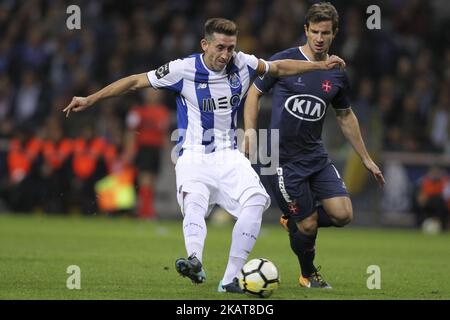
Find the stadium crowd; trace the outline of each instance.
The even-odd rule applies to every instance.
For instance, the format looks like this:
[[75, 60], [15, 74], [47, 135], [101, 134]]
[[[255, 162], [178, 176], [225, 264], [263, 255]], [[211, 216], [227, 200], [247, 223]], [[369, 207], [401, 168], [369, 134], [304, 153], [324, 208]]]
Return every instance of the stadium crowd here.
[[[235, 20], [239, 28], [238, 49], [266, 59], [277, 51], [304, 43], [303, 30], [305, 11], [313, 1], [299, 0], [267, 0], [195, 1], [167, 0], [115, 2], [111, 1], [5, 0], [0, 3], [0, 210], [27, 211], [39, 208], [47, 212], [66, 212], [75, 206], [88, 215], [97, 211], [95, 182], [110, 173], [120, 171], [125, 167], [135, 169], [133, 159], [135, 152], [128, 147], [127, 132], [137, 129], [129, 126], [129, 112], [133, 107], [146, 105], [144, 95], [132, 95], [102, 102], [100, 106], [77, 116], [80, 120], [76, 122], [66, 121], [61, 110], [74, 95], [84, 96], [126, 75], [145, 72], [176, 58], [200, 50], [199, 43], [204, 22], [207, 17], [221, 16]], [[444, 30], [450, 30], [449, 6], [443, 1], [398, 0], [381, 3], [381, 30], [369, 30], [366, 25], [368, 1], [340, 1], [332, 1], [340, 14], [340, 28], [331, 51], [346, 60], [351, 85], [354, 110], [358, 117], [365, 140], [372, 149], [407, 152], [427, 152], [437, 154], [450, 154], [450, 105], [449, 100], [450, 76], [450, 35]], [[66, 23], [69, 14], [65, 11], [70, 4], [79, 5], [81, 12], [81, 29], [68, 30]], [[175, 105], [171, 95], [166, 95], [163, 102], [172, 116], [166, 130], [175, 128]], [[84, 130], [75, 130], [81, 123]], [[156, 145], [161, 146], [165, 141], [159, 140]]]

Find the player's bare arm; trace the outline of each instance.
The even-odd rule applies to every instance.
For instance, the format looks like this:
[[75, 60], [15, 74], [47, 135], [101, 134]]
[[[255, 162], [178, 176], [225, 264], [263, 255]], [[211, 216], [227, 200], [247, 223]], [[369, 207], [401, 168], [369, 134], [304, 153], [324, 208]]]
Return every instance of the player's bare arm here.
[[333, 55], [326, 60], [322, 61], [314, 61], [312, 62], [308, 61], [294, 60], [290, 59], [278, 60], [267, 62], [260, 60], [258, 66], [257, 71], [258, 75], [264, 75], [267, 71], [271, 76], [276, 77], [290, 76], [313, 71], [328, 70], [338, 66], [342, 69], [345, 68], [345, 64], [344, 60], [337, 56]]
[[95, 93], [86, 97], [73, 97], [73, 98], [69, 105], [62, 111], [66, 113], [66, 117], [69, 117], [70, 112], [79, 112], [84, 110], [99, 101], [106, 98], [122, 95], [127, 93], [133, 91], [143, 88], [147, 88], [151, 86], [148, 80], [146, 73], [142, 73], [129, 76], [116, 81], [107, 86]]
[[371, 158], [366, 148], [362, 138], [358, 121], [355, 115], [350, 107], [349, 108], [336, 110], [336, 114], [338, 123], [344, 135], [349, 142], [360, 157], [362, 161], [365, 166], [373, 175], [381, 187], [385, 184], [385, 180], [381, 171]]
[[[255, 136], [256, 135], [257, 121], [259, 110], [260, 109], [259, 100], [263, 94], [253, 84], [249, 89], [244, 107], [244, 126], [245, 132], [243, 150], [246, 157], [249, 157], [251, 153], [256, 150], [256, 146], [252, 143], [256, 141]], [[252, 148], [249, 147], [252, 146]]]

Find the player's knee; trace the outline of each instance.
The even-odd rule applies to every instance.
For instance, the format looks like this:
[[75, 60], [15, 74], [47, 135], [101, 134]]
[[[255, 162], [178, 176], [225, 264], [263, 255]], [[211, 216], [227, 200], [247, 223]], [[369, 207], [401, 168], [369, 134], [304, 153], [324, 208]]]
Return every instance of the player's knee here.
[[251, 206], [261, 206], [264, 208], [265, 208], [268, 200], [267, 197], [261, 194], [256, 194], [252, 195], [246, 200], [242, 206], [243, 208]]
[[314, 219], [314, 217], [309, 217], [299, 222], [297, 222], [297, 226], [299, 230], [303, 233], [307, 235], [312, 235], [316, 233], [317, 231], [318, 226], [317, 219]]
[[343, 208], [338, 211], [334, 216], [335, 222], [336, 223], [338, 227], [342, 227], [350, 223], [353, 219], [353, 211], [351, 207], [349, 208]]
[[208, 203], [206, 199], [201, 195], [196, 193], [187, 193], [184, 197], [183, 203], [184, 202], [183, 208], [184, 206], [184, 215], [195, 214], [201, 215], [201, 216], [205, 217], [207, 212], [208, 207]]
[[246, 216], [246, 219], [249, 219], [258, 223], [261, 223], [264, 210], [266, 206], [267, 202], [267, 197], [261, 194], [253, 194], [243, 203], [241, 213], [239, 219], [243, 216]]

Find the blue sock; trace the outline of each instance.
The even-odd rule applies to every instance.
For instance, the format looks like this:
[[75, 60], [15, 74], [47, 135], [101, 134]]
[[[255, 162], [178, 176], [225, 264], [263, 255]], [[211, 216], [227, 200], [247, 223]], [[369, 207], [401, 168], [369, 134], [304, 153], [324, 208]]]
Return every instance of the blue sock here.
[[290, 230], [289, 235], [291, 248], [297, 256], [300, 265], [301, 271], [303, 277], [309, 277], [313, 273], [317, 271], [314, 265], [315, 251], [315, 244], [317, 235], [317, 231], [314, 235], [307, 235], [300, 231], [293, 220], [289, 218], [288, 225]]

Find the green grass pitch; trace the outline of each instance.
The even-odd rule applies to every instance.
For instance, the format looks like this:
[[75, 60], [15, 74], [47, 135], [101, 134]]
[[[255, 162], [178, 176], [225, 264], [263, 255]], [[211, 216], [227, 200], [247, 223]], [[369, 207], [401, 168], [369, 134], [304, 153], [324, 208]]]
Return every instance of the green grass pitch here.
[[[204, 262], [207, 273], [207, 283], [195, 286], [186, 278], [179, 277], [174, 268], [174, 260], [185, 255], [181, 224], [181, 220], [149, 222], [123, 218], [89, 217], [54, 217], [34, 215], [19, 215], [1, 214], [0, 219], [0, 299], [195, 299], [258, 299], [249, 296], [216, 293], [216, 289], [226, 266], [232, 228], [230, 224], [219, 226], [209, 224], [204, 255]], [[450, 265], [450, 234], [428, 236], [413, 230], [382, 230], [353, 228], [333, 229], [320, 229], [317, 245], [316, 264], [322, 265], [322, 275], [333, 286], [333, 290], [315, 290], [300, 288], [297, 282], [299, 271], [297, 262], [289, 247], [287, 233], [277, 225], [263, 223], [260, 236], [249, 258], [264, 257], [273, 261], [279, 269], [281, 277], [281, 286], [269, 299], [450, 299], [449, 269]], [[78, 265], [81, 270], [81, 289], [70, 290], [65, 286], [69, 275], [66, 268], [71, 265]], [[378, 265], [381, 271], [381, 289], [367, 289], [367, 280], [372, 275], [366, 272], [369, 265]]]

